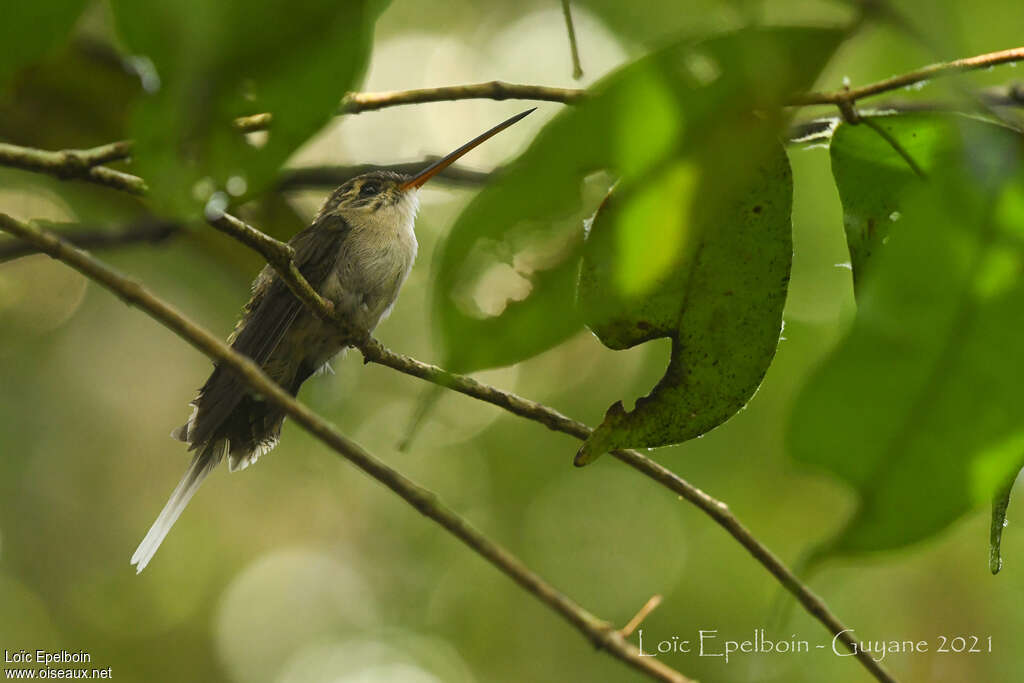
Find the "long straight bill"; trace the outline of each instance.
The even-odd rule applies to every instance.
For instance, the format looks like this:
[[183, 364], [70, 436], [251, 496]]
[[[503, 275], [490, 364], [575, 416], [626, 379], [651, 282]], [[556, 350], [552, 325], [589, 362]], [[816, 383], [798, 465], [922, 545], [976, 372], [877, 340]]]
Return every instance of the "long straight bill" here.
[[403, 191], [420, 187], [432, 177], [450, 165], [455, 161], [474, 148], [503, 130], [509, 127], [533, 112], [536, 108], [532, 108], [506, 120], [483, 133], [436, 162], [432, 164], [412, 178], [399, 186]]

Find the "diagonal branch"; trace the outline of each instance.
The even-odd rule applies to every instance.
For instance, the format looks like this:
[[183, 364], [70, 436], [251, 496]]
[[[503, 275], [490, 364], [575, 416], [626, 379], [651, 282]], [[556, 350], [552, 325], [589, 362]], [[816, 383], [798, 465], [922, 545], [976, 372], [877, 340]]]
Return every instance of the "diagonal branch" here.
[[[867, 652], [858, 647], [852, 630], [843, 624], [828, 608], [824, 601], [807, 586], [769, 549], [758, 541], [731, 511], [725, 503], [714, 498], [665, 467], [634, 450], [621, 449], [611, 452], [614, 457], [682, 497], [704, 512], [731, 535], [795, 597], [809, 613], [825, 626], [834, 637], [843, 642], [877, 680], [892, 683], [896, 680]], [[538, 422], [552, 429], [585, 441], [593, 431], [590, 427], [542, 404], [479, 382], [467, 376], [449, 372], [443, 369], [391, 351], [371, 337], [354, 345], [362, 353], [365, 362], [373, 362], [500, 407], [516, 415]], [[247, 236], [250, 232], [263, 233], [235, 218], [225, 215], [213, 225], [257, 250], [273, 265], [280, 262], [290, 250], [289, 246], [268, 236], [255, 241]], [[324, 319], [327, 311], [317, 311], [315, 302], [305, 290], [313, 290], [301, 275], [274, 265], [278, 273], [293, 292]], [[347, 335], [351, 329], [346, 323], [342, 323]]]
[[[148, 219], [123, 228], [117, 231], [97, 229], [77, 229], [73, 232], [65, 232], [60, 236], [69, 243], [79, 248], [88, 249], [116, 247], [143, 243], [159, 244], [180, 233], [182, 227], [180, 223], [155, 219]], [[0, 263], [1, 263], [39, 252], [33, 245], [22, 240], [10, 240], [0, 241]]]
[[294, 262], [294, 250], [289, 244], [281, 242], [222, 211], [212, 211], [208, 206], [207, 219], [211, 226], [231, 236], [261, 254], [274, 269], [298, 299], [324, 323], [337, 326], [343, 330], [346, 338], [366, 338], [366, 333], [359, 334], [348, 322], [338, 315], [332, 302], [324, 298], [311, 286], [298, 269]]
[[[689, 501], [707, 514], [735, 538], [817, 619], [836, 637], [856, 652], [857, 659], [880, 681], [894, 680], [870, 655], [854, 648], [851, 633], [828, 609], [821, 599], [816, 595], [766, 547], [761, 544], [731, 513], [726, 504], [713, 498], [666, 468], [635, 451], [620, 450], [612, 452], [615, 457]], [[590, 433], [590, 428], [543, 405], [479, 383], [473, 380], [389, 351], [374, 340], [368, 339], [359, 346], [367, 362], [375, 362], [493, 404], [567, 434], [585, 440]], [[305, 280], [291, 261], [291, 247], [268, 236], [228, 214], [215, 210], [207, 217], [215, 227], [234, 236], [263, 255], [274, 267], [293, 293], [322, 319], [341, 326], [351, 333], [345, 322], [336, 318], [333, 309]], [[52, 173], [52, 168], [34, 169]]]
[[[612, 456], [682, 497], [709, 516], [735, 539], [790, 593], [803, 605], [807, 612], [824, 625], [830, 633], [850, 649], [867, 670], [879, 681], [892, 683], [896, 680], [868, 653], [857, 647], [853, 631], [839, 620], [819, 597], [769, 549], [757, 540], [749, 529], [732, 513], [727, 504], [711, 496], [665, 467], [635, 450], [620, 449], [611, 452]], [[372, 338], [369, 343], [360, 349], [366, 361], [377, 363], [500, 407], [510, 412], [581, 440], [586, 440], [592, 432], [591, 428], [547, 406], [479, 382], [469, 377], [449, 372], [443, 369], [391, 351]]]
[[609, 623], [598, 618], [547, 583], [502, 546], [494, 542], [442, 503], [434, 493], [420, 486], [372, 455], [347, 437], [269, 378], [257, 364], [187, 318], [175, 308], [153, 294], [138, 282], [125, 278], [89, 255], [50, 233], [0, 214], [0, 228], [33, 244], [37, 249], [66, 264], [110, 290], [128, 304], [139, 308], [213, 360], [230, 368], [254, 391], [279, 408], [304, 429], [340, 455], [395, 493], [419, 512], [440, 525], [560, 615], [587, 637], [598, 649], [603, 649], [653, 679], [673, 683], [691, 683], [689, 679], [651, 656], [644, 656]]

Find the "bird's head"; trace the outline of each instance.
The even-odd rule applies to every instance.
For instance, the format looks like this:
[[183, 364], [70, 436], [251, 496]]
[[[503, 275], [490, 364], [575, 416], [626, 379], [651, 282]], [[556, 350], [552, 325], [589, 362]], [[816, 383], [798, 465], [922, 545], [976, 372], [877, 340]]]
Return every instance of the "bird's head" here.
[[359, 224], [380, 219], [397, 213], [414, 217], [418, 204], [417, 191], [402, 186], [410, 178], [394, 172], [382, 170], [363, 174], [349, 180], [336, 189], [321, 209], [321, 215], [336, 214], [350, 222]]
[[429, 180], [471, 150], [491, 137], [512, 125], [534, 110], [530, 109], [510, 118], [487, 131], [411, 177], [388, 171], [374, 171], [360, 175], [348, 181], [335, 190], [320, 211], [320, 216], [338, 214], [351, 223], [363, 224], [385, 220], [413, 219], [418, 208], [418, 189]]

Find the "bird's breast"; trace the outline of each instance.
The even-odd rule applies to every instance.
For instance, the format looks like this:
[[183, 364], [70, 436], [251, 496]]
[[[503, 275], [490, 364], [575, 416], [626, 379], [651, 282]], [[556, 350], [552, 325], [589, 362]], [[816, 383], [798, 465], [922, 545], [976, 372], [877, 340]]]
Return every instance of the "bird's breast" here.
[[414, 212], [383, 212], [372, 220], [351, 223], [351, 231], [339, 246], [337, 266], [325, 282], [321, 294], [335, 303], [339, 310], [361, 328], [372, 331], [383, 317], [389, 313], [397, 298], [401, 287], [410, 272], [416, 256], [418, 246], [413, 227]]

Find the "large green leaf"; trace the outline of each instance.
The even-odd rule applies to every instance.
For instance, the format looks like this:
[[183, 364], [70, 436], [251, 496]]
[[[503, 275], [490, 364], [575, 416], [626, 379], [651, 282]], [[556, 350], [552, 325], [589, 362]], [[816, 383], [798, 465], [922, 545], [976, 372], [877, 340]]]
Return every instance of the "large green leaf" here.
[[[232, 175], [244, 180], [251, 193], [265, 187], [288, 156], [331, 117], [343, 95], [358, 83], [367, 62], [374, 23], [385, 0], [353, 0], [342, 4], [331, 0], [299, 0], [289, 3], [267, 0], [211, 2], [204, 0], [112, 0], [117, 27], [150, 94], [134, 113], [133, 126], [138, 171], [148, 180], [155, 201], [162, 210], [186, 216], [200, 211], [206, 192], [193, 192], [197, 181], [208, 177], [216, 187], [224, 187]], [[263, 147], [250, 146], [231, 124], [236, 116], [268, 111], [273, 114], [272, 131]]]
[[[934, 148], [948, 150], [932, 161], [928, 182], [898, 185], [874, 182], [869, 174], [842, 189], [844, 201], [858, 195], [857, 205], [895, 206], [901, 215], [885, 247], [874, 252], [859, 293], [857, 318], [848, 336], [806, 385], [795, 405], [790, 432], [790, 446], [797, 459], [827, 468], [850, 484], [860, 496], [859, 510], [829, 547], [835, 553], [895, 548], [935, 534], [977, 504], [990, 502], [1021, 464], [1024, 447], [1024, 425], [1019, 408], [1020, 387], [1024, 384], [1024, 176], [1018, 167], [1024, 144], [1020, 135], [1001, 126], [957, 118]], [[895, 121], [886, 121], [889, 132], [899, 132], [897, 143], [911, 143], [914, 131]]]
[[0, 94], [5, 90], [12, 75], [21, 67], [39, 59], [58, 46], [66, 37], [85, 5], [85, 0], [48, 0], [42, 1], [16, 0], [5, 4], [0, 29]]
[[[832, 136], [830, 150], [833, 173], [843, 206], [845, 227], [855, 285], [859, 285], [871, 256], [888, 237], [890, 229], [901, 217], [899, 204], [911, 187], [923, 181], [919, 174], [931, 174], [940, 159], [948, 157], [958, 143], [960, 126], [972, 124], [973, 120], [959, 116], [935, 113], [917, 113], [894, 116], [865, 117], [899, 146], [899, 150], [877, 130], [866, 124], [839, 124]], [[900, 152], [910, 156], [913, 166]], [[974, 122], [978, 126], [986, 126], [984, 122]]]
[[[771, 130], [779, 124], [778, 106], [789, 93], [808, 87], [844, 34], [832, 29], [776, 28], [744, 30], [699, 43], [676, 43], [620, 69], [593, 87], [587, 100], [559, 114], [539, 134], [525, 153], [510, 165], [500, 182], [482, 191], [462, 214], [439, 252], [434, 300], [435, 317], [445, 350], [446, 364], [463, 371], [514, 363], [554, 346], [582, 327], [582, 316], [573, 303], [582, 237], [581, 217], [594, 206], [580, 199], [586, 178], [597, 171], [609, 171], [627, 185], [640, 179], [658, 185], [677, 159], [692, 153], [701, 141], [716, 134], [754, 109], [764, 113], [763, 129]], [[529, 294], [490, 316], [477, 305], [472, 293], [485, 274], [502, 262], [529, 281]], [[728, 144], [722, 152], [721, 168], [743, 167], [746, 151]]]
[[[609, 347], [620, 350], [659, 336], [672, 338], [672, 351], [668, 369], [651, 394], [638, 400], [635, 409], [627, 413], [619, 401], [610, 408], [602, 423], [580, 449], [575, 463], [582, 466], [608, 450], [621, 446], [652, 447], [686, 441], [710, 430], [738, 412], [756, 391], [775, 353], [780, 334], [792, 256], [791, 219], [792, 177], [785, 151], [770, 130], [738, 120], [702, 142], [695, 154], [679, 158], [653, 181], [644, 180], [606, 203], [594, 220], [587, 240], [578, 295], [591, 329]], [[734, 164], [742, 150], [744, 163]]]

